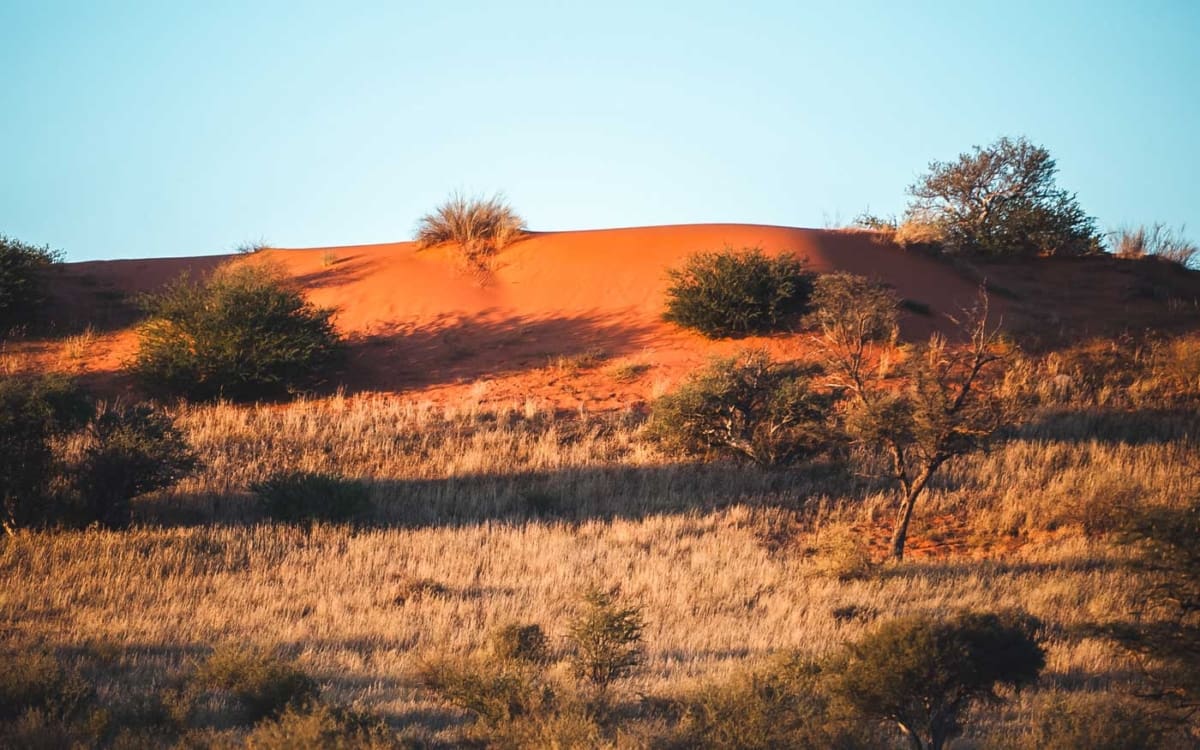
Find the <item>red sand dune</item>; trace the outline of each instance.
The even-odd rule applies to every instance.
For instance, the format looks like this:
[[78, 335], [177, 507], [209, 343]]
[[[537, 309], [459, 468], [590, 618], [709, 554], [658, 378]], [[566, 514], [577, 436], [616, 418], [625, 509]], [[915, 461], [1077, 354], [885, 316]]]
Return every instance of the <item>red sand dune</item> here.
[[[732, 224], [710, 224], [532, 234], [496, 255], [492, 272], [484, 276], [465, 267], [451, 247], [418, 251], [411, 242], [304, 249], [274, 249], [231, 259], [235, 262], [271, 262], [299, 281], [315, 304], [337, 307], [336, 325], [352, 342], [351, 362], [341, 379], [350, 389], [392, 391], [435, 400], [466, 397], [489, 401], [535, 401], [561, 408], [609, 409], [635, 404], [666, 388], [713, 355], [749, 346], [766, 346], [783, 355], [797, 352], [796, 336], [714, 342], [661, 321], [668, 270], [696, 251], [758, 246], [771, 253], [789, 251], [807, 259], [816, 271], [845, 270], [890, 283], [900, 296], [931, 306], [932, 317], [905, 316], [905, 335], [922, 336], [976, 299], [977, 287], [946, 265], [883, 242], [871, 233]], [[84, 314], [89, 291], [150, 292], [185, 271], [201, 277], [230, 257], [163, 259], [69, 264], [59, 295]], [[97, 338], [91, 355], [77, 365], [101, 382], [131, 356], [137, 341], [131, 328], [119, 326]], [[114, 387], [128, 387], [128, 383], [110, 377]]]

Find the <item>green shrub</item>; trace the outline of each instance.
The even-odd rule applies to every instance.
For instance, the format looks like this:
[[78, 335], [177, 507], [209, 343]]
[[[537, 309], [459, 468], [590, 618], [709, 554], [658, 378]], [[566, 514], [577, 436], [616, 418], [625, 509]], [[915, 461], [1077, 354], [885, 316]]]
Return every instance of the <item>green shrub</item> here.
[[[1017, 737], [987, 744], [988, 750], [1076, 750], [1082, 748], [1089, 750], [1135, 750], [1176, 746], [1167, 740], [1167, 727], [1156, 724], [1152, 717], [1155, 707], [1145, 703], [1110, 695], [1093, 696], [1085, 695], [1059, 696], [1042, 706], [1031, 722]], [[1184, 741], [1177, 746], [1188, 746]]]
[[182, 720], [193, 720], [207, 702], [223, 706], [232, 703], [233, 713], [229, 718], [236, 724], [252, 724], [264, 718], [280, 716], [287, 708], [304, 708], [314, 703], [320, 693], [316, 682], [304, 672], [282, 659], [259, 650], [237, 646], [227, 646], [216, 649], [187, 680], [177, 712]]
[[586, 680], [602, 694], [612, 682], [627, 677], [640, 667], [644, 659], [642, 640], [644, 621], [640, 607], [622, 605], [613, 594], [596, 589], [585, 592], [582, 608], [570, 625], [569, 636], [573, 650], [571, 660], [572, 670], [577, 679]]
[[368, 487], [363, 482], [327, 474], [307, 472], [285, 472], [275, 474], [250, 487], [257, 497], [259, 506], [266, 516], [280, 522], [308, 524], [318, 521], [337, 523], [357, 520], [370, 513], [372, 506]]
[[404, 746], [382, 720], [362, 716], [346, 710], [317, 703], [305, 710], [289, 706], [276, 718], [260, 722], [246, 738], [245, 745], [249, 750], [382, 750]]
[[51, 445], [52, 439], [81, 428], [91, 414], [92, 407], [85, 395], [68, 380], [55, 377], [29, 378], [0, 378], [0, 524], [8, 532], [52, 522], [60, 517], [59, 499], [53, 496], [52, 485], [60, 472]]
[[817, 665], [788, 656], [758, 673], [735, 677], [727, 683], [708, 686], [685, 698], [681, 719], [667, 747], [674, 748], [704, 747], [716, 750], [771, 750], [775, 748], [823, 748], [847, 750], [882, 746], [865, 729], [831, 703], [820, 682], [821, 674]]
[[807, 373], [797, 365], [774, 363], [766, 352], [752, 351], [727, 359], [716, 359], [705, 369], [687, 379], [676, 391], [660, 398], [653, 404], [649, 433], [671, 448], [690, 454], [722, 453], [749, 460], [760, 465], [773, 466], [810, 458], [829, 448], [834, 434], [830, 427], [833, 401], [831, 397], [814, 391]]
[[847, 647], [840, 656], [831, 661], [830, 692], [866, 717], [897, 724], [907, 736], [920, 738], [920, 746], [938, 750], [960, 732], [960, 716], [974, 701], [999, 699], [994, 690], [998, 684], [1018, 688], [1034, 683], [1045, 663], [1044, 652], [1037, 639], [1040, 623], [1031, 617], [1019, 613], [983, 614], [966, 612], [946, 618], [912, 616], [888, 621]]
[[718, 252], [701, 252], [690, 257], [682, 268], [667, 271], [671, 284], [667, 291], [667, 308], [663, 319], [698, 331], [709, 338], [736, 337], [785, 330], [792, 321], [806, 310], [812, 288], [813, 274], [806, 270], [805, 263], [790, 253], [771, 258], [759, 248], [749, 248], [738, 251], [728, 248]]
[[522, 236], [526, 232], [525, 222], [499, 194], [490, 198], [470, 197], [456, 193], [432, 212], [420, 218], [415, 239], [419, 248], [426, 248], [445, 243], [455, 243], [470, 262], [483, 263], [486, 258]]
[[35, 322], [42, 312], [40, 308], [44, 305], [46, 298], [45, 272], [52, 265], [61, 261], [61, 254], [46, 247], [37, 247], [0, 235], [0, 337], [13, 328]]
[[492, 635], [491, 642], [494, 655], [501, 659], [522, 661], [534, 664], [543, 664], [549, 659], [547, 635], [538, 624], [511, 623], [496, 630]]
[[274, 269], [260, 265], [234, 264], [218, 270], [205, 284], [194, 284], [184, 278], [144, 302], [151, 317], [139, 330], [140, 344], [133, 370], [145, 387], [159, 394], [205, 400], [224, 398], [240, 401], [279, 397], [317, 384], [340, 356], [341, 346], [331, 321], [332, 309], [314, 307]]
[[12, 720], [31, 710], [41, 712], [43, 716], [55, 719], [69, 719], [78, 715], [94, 696], [92, 688], [77, 674], [64, 668], [52, 654], [41, 652], [18, 654], [4, 652], [0, 654], [0, 720]]
[[97, 522], [110, 528], [124, 528], [131, 520], [130, 501], [139, 495], [169, 487], [196, 470], [199, 461], [170, 418], [144, 405], [126, 406], [110, 406], [104, 408], [90, 425], [91, 441], [76, 472], [76, 485], [79, 491], [82, 521], [86, 523]]

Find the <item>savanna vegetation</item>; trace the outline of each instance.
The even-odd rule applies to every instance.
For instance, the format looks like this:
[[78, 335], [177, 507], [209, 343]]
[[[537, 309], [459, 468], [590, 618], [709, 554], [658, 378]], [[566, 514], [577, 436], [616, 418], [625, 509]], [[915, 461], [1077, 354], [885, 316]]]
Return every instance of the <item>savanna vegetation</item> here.
[[[985, 297], [933, 336], [900, 338], [903, 316], [920, 314], [887, 287], [861, 276], [810, 273], [799, 259], [750, 251], [699, 254], [673, 274], [667, 317], [716, 337], [788, 333], [788, 356], [752, 349], [713, 360], [644, 407], [600, 413], [553, 411], [533, 398], [515, 404], [435, 403], [394, 395], [313, 395], [340, 351], [330, 311], [312, 306], [295, 287], [258, 264], [223, 269], [203, 283], [180, 282], [149, 300], [135, 371], [145, 392], [166, 402], [97, 402], [64, 378], [0, 379], [0, 585], [0, 747], [223, 748], [557, 747], [562, 748], [1178, 748], [1199, 746], [1200, 573], [1195, 546], [1200, 492], [1200, 348], [1192, 336], [1141, 335], [1025, 351], [999, 332]], [[1058, 186], [1049, 154], [1023, 140], [1007, 141], [934, 166], [913, 192], [931, 243], [952, 254], [1086, 255], [1097, 247], [1094, 225]], [[422, 244], [454, 243], [480, 264], [524, 229], [504, 202], [455, 199], [422, 221]], [[1130, 237], [1128, 256], [1174, 252], [1154, 236]], [[563, 360], [556, 369], [569, 375], [584, 365]]]

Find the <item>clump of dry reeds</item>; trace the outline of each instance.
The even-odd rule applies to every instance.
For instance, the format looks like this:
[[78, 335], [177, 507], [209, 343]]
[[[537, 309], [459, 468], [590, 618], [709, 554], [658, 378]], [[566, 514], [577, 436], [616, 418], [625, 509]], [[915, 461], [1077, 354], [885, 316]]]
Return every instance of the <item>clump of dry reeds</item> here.
[[1182, 231], [1177, 231], [1160, 222], [1150, 226], [1126, 227], [1113, 232], [1110, 237], [1111, 249], [1114, 255], [1121, 258], [1134, 259], [1152, 256], [1176, 263], [1184, 267], [1195, 267], [1200, 258], [1200, 247], [1183, 237]]
[[417, 247], [427, 248], [446, 243], [455, 243], [470, 261], [479, 263], [519, 238], [526, 230], [525, 222], [508, 203], [501, 193], [488, 198], [454, 193], [450, 198], [419, 220], [416, 235]]

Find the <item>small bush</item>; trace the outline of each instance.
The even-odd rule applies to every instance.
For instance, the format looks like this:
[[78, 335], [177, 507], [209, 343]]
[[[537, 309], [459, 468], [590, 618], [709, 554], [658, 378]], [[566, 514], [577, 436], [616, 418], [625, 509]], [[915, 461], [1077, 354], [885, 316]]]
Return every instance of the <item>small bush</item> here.
[[549, 659], [547, 635], [538, 624], [527, 624], [513, 623], [495, 630], [491, 639], [493, 653], [497, 658], [527, 662], [533, 664], [543, 664]]
[[846, 648], [839, 658], [832, 659], [829, 670], [834, 674], [829, 684], [833, 694], [866, 717], [898, 724], [906, 735], [917, 735], [924, 747], [939, 750], [960, 731], [959, 719], [972, 702], [999, 699], [993, 689], [999, 684], [1017, 688], [1034, 683], [1045, 663], [1044, 652], [1037, 639], [1040, 623], [1027, 615], [1012, 613], [1000, 615], [967, 612], [948, 618], [908, 617], [889, 620]]
[[0, 655], [0, 720], [12, 720], [29, 711], [39, 711], [45, 717], [61, 720], [76, 716], [93, 699], [93, 690], [79, 675], [64, 668], [52, 654], [41, 652], [18, 654], [6, 652]]
[[246, 738], [245, 745], [250, 750], [382, 750], [404, 746], [382, 720], [361, 716], [343, 709], [317, 704], [305, 710], [289, 706], [276, 718], [260, 722]]
[[12, 328], [34, 322], [40, 315], [46, 299], [46, 287], [44, 275], [49, 267], [62, 260], [62, 254], [47, 247], [37, 247], [0, 235], [0, 336], [7, 334]]
[[1089, 750], [1141, 750], [1148, 748], [1168, 747], [1166, 727], [1157, 725], [1149, 715], [1155, 707], [1140, 702], [1109, 695], [1085, 696], [1060, 696], [1046, 703], [1035, 716], [1032, 723], [1016, 738], [988, 744], [989, 750], [1076, 750], [1082, 748]]
[[316, 384], [342, 352], [331, 319], [334, 310], [314, 307], [276, 271], [264, 266], [231, 265], [218, 270], [205, 284], [194, 284], [183, 278], [158, 295], [144, 301], [151, 318], [139, 330], [140, 344], [133, 370], [145, 387], [159, 394], [202, 400], [224, 398], [239, 401], [278, 397]]
[[813, 457], [829, 447], [833, 432], [829, 427], [833, 400], [828, 395], [815, 392], [806, 372], [795, 365], [772, 362], [766, 351], [751, 351], [729, 359], [716, 359], [704, 370], [693, 375], [674, 392], [661, 397], [653, 404], [650, 422], [650, 434], [672, 448], [690, 454], [724, 453], [762, 465], [773, 466]]
[[553, 700], [553, 693], [527, 665], [505, 660], [478, 662], [443, 660], [426, 664], [421, 671], [421, 679], [424, 685], [451, 704], [473, 713], [489, 728], [498, 728], [520, 717], [540, 712], [545, 704]]
[[749, 248], [738, 251], [727, 248], [719, 252], [703, 252], [691, 256], [682, 268], [667, 271], [671, 284], [667, 291], [667, 308], [663, 319], [698, 331], [709, 338], [736, 337], [785, 330], [792, 321], [807, 309], [813, 276], [806, 268], [804, 262], [790, 253], [771, 258], [759, 248]]
[[259, 650], [237, 646], [217, 648], [196, 670], [186, 682], [180, 707], [181, 718], [191, 720], [207, 702], [223, 706], [233, 703], [234, 712], [230, 718], [237, 724], [252, 724], [264, 718], [280, 716], [287, 708], [306, 708], [318, 698], [318, 686], [312, 678], [288, 662]]
[[709, 686], [687, 697], [679, 724], [667, 746], [671, 748], [711, 748], [715, 750], [771, 750], [775, 748], [825, 748], [847, 750], [883, 746], [862, 727], [832, 705], [820, 682], [820, 670], [815, 665], [793, 657], [785, 657], [761, 672], [736, 677], [728, 683]]
[[284, 472], [273, 475], [251, 487], [257, 498], [259, 506], [266, 516], [280, 522], [310, 524], [316, 521], [342, 523], [360, 519], [369, 514], [372, 508], [369, 489], [363, 482], [327, 474], [306, 472]]
[[416, 234], [418, 248], [426, 248], [445, 243], [455, 243], [470, 262], [480, 262], [522, 236], [526, 232], [525, 222], [499, 194], [489, 198], [469, 197], [456, 193], [432, 212], [421, 217]]
[[584, 595], [583, 607], [569, 627], [569, 635], [573, 650], [571, 661], [574, 675], [579, 679], [586, 680], [602, 694], [612, 682], [631, 675], [643, 662], [642, 634], [644, 622], [640, 607], [621, 605], [613, 594], [593, 588]]
[[26, 378], [0, 378], [0, 525], [8, 532], [54, 522], [62, 516], [59, 500], [52, 495], [52, 484], [60, 472], [51, 444], [53, 438], [75, 431], [85, 424], [92, 411], [92, 405], [85, 395], [69, 381], [58, 377]]
[[846, 524], [828, 524], [820, 530], [816, 542], [816, 568], [821, 573], [845, 581], [867, 577], [873, 569], [873, 564], [867, 544], [862, 534]]
[[110, 406], [104, 408], [90, 425], [91, 441], [76, 472], [76, 483], [80, 497], [81, 522], [97, 522], [109, 528], [123, 528], [131, 522], [130, 500], [140, 495], [170, 486], [197, 470], [198, 461], [182, 434], [168, 417], [146, 406]]

